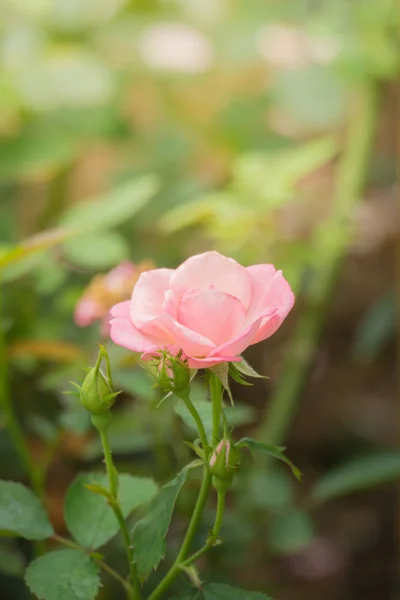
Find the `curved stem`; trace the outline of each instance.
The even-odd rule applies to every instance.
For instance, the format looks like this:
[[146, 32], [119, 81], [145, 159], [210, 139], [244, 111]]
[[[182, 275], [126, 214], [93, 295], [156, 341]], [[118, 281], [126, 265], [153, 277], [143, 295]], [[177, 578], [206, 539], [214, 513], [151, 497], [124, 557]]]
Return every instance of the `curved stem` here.
[[113, 502], [110, 501], [110, 505], [118, 521], [124, 542], [129, 566], [131, 582], [132, 582], [133, 590], [131, 588], [131, 596], [132, 600], [140, 600], [142, 597], [140, 584], [135, 563], [129, 534], [126, 523], [118, 502], [117, 479], [117, 473], [113, 463], [111, 451], [108, 440], [107, 434], [105, 429], [99, 429], [99, 432], [103, 449], [110, 489], [110, 493], [113, 499]]
[[185, 560], [180, 566], [189, 566], [199, 558], [205, 553], [214, 545], [215, 541], [219, 534], [222, 524], [225, 507], [225, 499], [226, 495], [225, 492], [218, 492], [218, 500], [216, 516], [214, 525], [209, 539], [205, 545], [195, 553]]
[[182, 398], [187, 408], [194, 420], [198, 429], [199, 436], [204, 450], [207, 454], [209, 448], [207, 436], [203, 423], [199, 414], [189, 397], [185, 398]]
[[19, 460], [29, 479], [32, 487], [36, 494], [41, 498], [43, 494], [43, 488], [39, 471], [37, 469], [29, 450], [26, 440], [19, 422], [10, 396], [7, 353], [3, 327], [3, 313], [1, 299], [2, 290], [0, 284], [0, 406], [4, 413], [5, 417], [5, 424], [9, 433], [15, 450], [18, 456]]

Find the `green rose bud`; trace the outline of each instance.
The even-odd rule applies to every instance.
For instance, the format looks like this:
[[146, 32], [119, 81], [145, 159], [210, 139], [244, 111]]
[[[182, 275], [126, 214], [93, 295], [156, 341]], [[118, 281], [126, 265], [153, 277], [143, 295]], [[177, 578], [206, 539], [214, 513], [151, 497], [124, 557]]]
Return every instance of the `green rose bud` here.
[[[108, 356], [104, 347], [100, 347], [99, 354], [95, 366], [90, 369], [79, 389], [80, 400], [83, 406], [93, 415], [105, 415], [113, 405], [119, 392], [113, 392], [110, 369]], [[107, 373], [105, 374], [101, 368], [102, 359], [105, 358], [106, 362]]]
[[224, 438], [218, 444], [213, 451], [209, 462], [210, 470], [213, 477], [212, 479], [215, 489], [220, 492], [226, 492], [231, 487], [233, 479], [238, 470], [240, 465], [238, 452], [230, 439]]
[[168, 351], [161, 352], [161, 357], [157, 366], [156, 379], [157, 383], [164, 393], [168, 393], [171, 392], [179, 397], [186, 398], [190, 392], [190, 386], [191, 374], [188, 366], [187, 359], [183, 359], [183, 354], [181, 350], [177, 355], [173, 355]]

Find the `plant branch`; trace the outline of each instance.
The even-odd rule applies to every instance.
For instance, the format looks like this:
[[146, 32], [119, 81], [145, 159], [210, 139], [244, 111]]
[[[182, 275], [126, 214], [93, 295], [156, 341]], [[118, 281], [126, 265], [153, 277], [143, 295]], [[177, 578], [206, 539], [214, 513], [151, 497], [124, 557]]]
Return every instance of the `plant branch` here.
[[133, 550], [131, 546], [131, 542], [127, 526], [118, 501], [117, 480], [117, 473], [114, 465], [106, 431], [99, 429], [100, 436], [103, 450], [109, 482], [110, 491], [113, 501], [110, 500], [110, 505], [118, 521], [123, 539], [129, 566], [131, 580], [133, 588], [131, 596], [133, 600], [140, 600], [142, 596], [141, 589], [133, 554]]
[[79, 550], [91, 556], [91, 557], [98, 565], [112, 577], [122, 585], [126, 591], [132, 594], [132, 589], [129, 583], [106, 563], [102, 560], [97, 557], [93, 554], [87, 549], [72, 541], [59, 535], [55, 534], [52, 537], [53, 540], [66, 547]]
[[290, 425], [312, 361], [340, 268], [348, 243], [347, 227], [354, 207], [362, 194], [368, 172], [368, 168], [377, 117], [378, 99], [378, 85], [374, 82], [370, 82], [360, 91], [358, 109], [350, 122], [347, 140], [339, 167], [333, 212], [325, 234], [333, 243], [324, 248], [324, 252], [318, 251], [322, 256], [314, 270], [310, 286], [306, 291], [306, 305], [291, 339], [280, 379], [260, 428], [258, 437], [273, 444], [281, 444]]

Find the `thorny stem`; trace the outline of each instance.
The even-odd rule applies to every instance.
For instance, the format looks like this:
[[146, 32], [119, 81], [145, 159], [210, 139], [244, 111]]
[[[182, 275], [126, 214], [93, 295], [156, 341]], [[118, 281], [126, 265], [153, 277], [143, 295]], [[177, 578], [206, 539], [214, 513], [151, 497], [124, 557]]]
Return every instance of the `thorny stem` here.
[[199, 414], [192, 402], [189, 397], [182, 398], [187, 408], [194, 420], [198, 429], [199, 436], [204, 450], [207, 455], [208, 451], [208, 441], [206, 432], [203, 423]]
[[333, 203], [334, 211], [329, 224], [329, 237], [337, 242], [324, 249], [323, 258], [315, 269], [310, 286], [307, 290], [308, 304], [301, 315], [288, 348], [279, 383], [272, 398], [260, 429], [258, 437], [273, 444], [280, 444], [284, 439], [291, 422], [313, 358], [324, 320], [326, 310], [332, 296], [333, 290], [348, 241], [347, 226], [354, 207], [362, 194], [367, 174], [377, 116], [378, 100], [378, 85], [374, 82], [370, 82], [360, 91], [358, 111], [354, 115], [350, 124], [347, 141], [339, 167], [337, 186]]

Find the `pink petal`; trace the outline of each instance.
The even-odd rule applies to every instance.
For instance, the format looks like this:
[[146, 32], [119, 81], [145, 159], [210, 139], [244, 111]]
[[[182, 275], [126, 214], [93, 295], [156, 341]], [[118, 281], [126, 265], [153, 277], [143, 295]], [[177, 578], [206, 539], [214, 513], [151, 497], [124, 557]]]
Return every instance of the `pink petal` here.
[[232, 296], [222, 292], [214, 290], [204, 291], [189, 291], [183, 296], [178, 309], [178, 320], [181, 324], [211, 340], [217, 345], [223, 344], [238, 335], [246, 327], [246, 312], [241, 302]]
[[246, 269], [251, 276], [253, 290], [252, 295], [252, 300], [248, 310], [247, 319], [251, 322], [262, 317], [260, 327], [252, 343], [253, 344], [263, 340], [271, 336], [280, 326], [293, 306], [295, 298], [293, 293], [288, 283], [284, 278], [281, 271], [276, 271], [272, 265], [254, 265]]
[[164, 296], [169, 287], [170, 278], [174, 271], [170, 269], [155, 269], [141, 274], [133, 290], [130, 308], [130, 314], [132, 322], [135, 326], [139, 328], [145, 323], [159, 315], [163, 310]]
[[113, 306], [110, 311], [111, 316], [118, 319], [129, 319], [130, 302], [129, 300], [127, 301], [121, 302]]
[[242, 354], [247, 347], [253, 344], [263, 319], [259, 318], [251, 324], [232, 340], [218, 347], [213, 351], [211, 352], [210, 356], [236, 356]]
[[186, 355], [203, 356], [207, 355], [215, 348], [215, 344], [204, 336], [197, 332], [195, 332], [174, 320], [170, 315], [164, 313], [158, 317], [146, 323], [140, 328], [143, 333], [151, 335], [154, 338], [158, 339], [160, 348], [171, 346], [176, 346], [181, 349]]
[[251, 286], [251, 280], [246, 269], [231, 258], [225, 257], [217, 252], [214, 251], [194, 256], [188, 259], [178, 267], [171, 277], [170, 283], [171, 289], [175, 288], [183, 293], [189, 289], [206, 290], [214, 289], [218, 291], [224, 292], [240, 300], [246, 309], [249, 305], [252, 291]]
[[230, 356], [224, 357], [210, 357], [200, 358], [188, 356], [188, 367], [196, 369], [205, 369], [224, 362], [240, 362], [241, 358], [233, 356], [229, 357]]
[[157, 350], [157, 345], [154, 340], [154, 339], [141, 333], [131, 322], [129, 316], [129, 301], [115, 305], [111, 310], [111, 313], [114, 318], [110, 320], [110, 337], [116, 344], [136, 352], [149, 352]]

